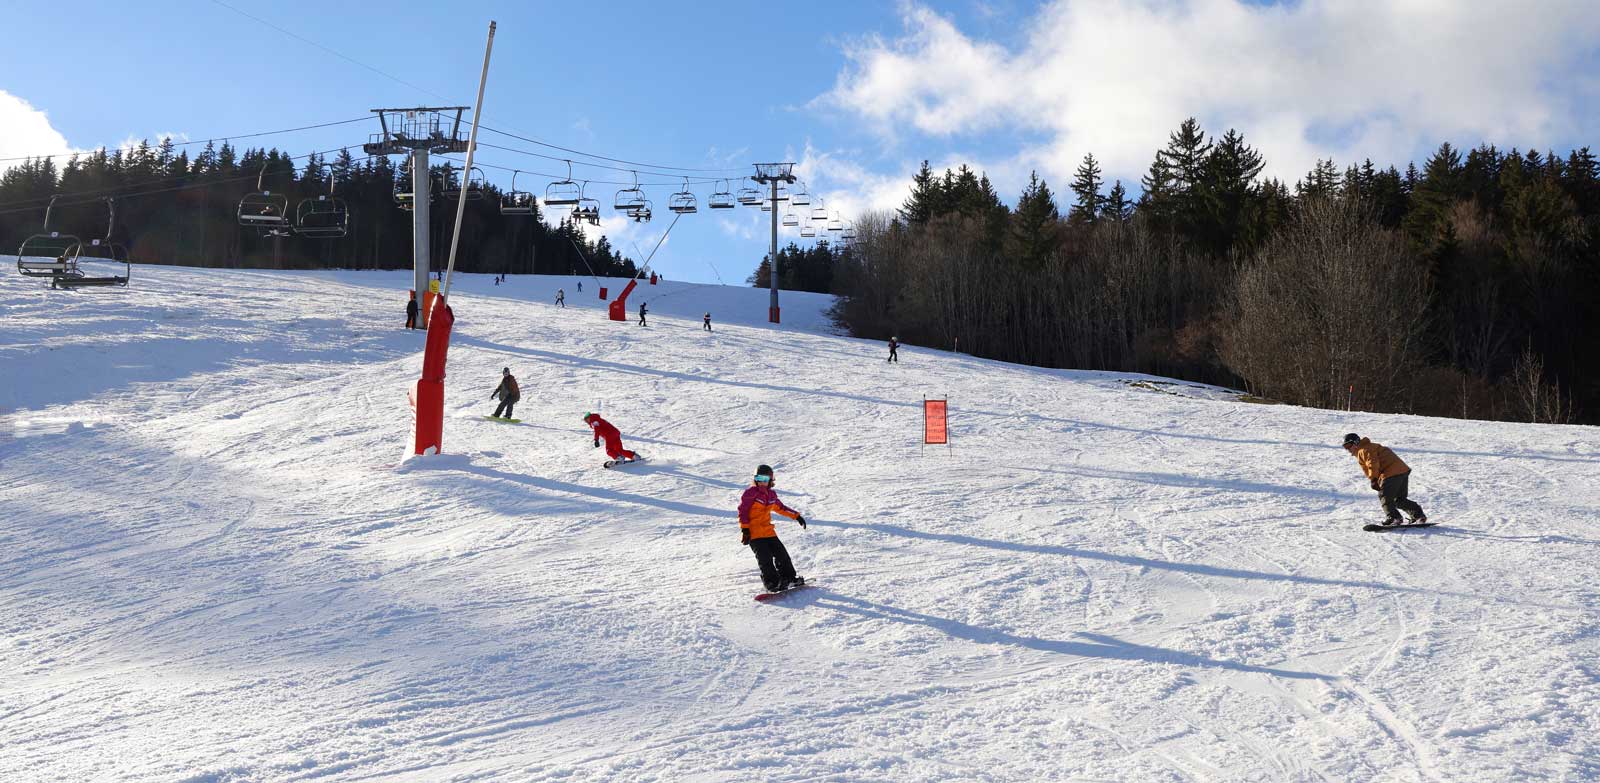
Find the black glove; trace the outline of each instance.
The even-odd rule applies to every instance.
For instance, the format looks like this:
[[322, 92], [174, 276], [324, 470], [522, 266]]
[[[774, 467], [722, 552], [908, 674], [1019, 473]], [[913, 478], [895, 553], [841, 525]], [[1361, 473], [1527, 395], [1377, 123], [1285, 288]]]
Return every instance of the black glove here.
[[1371, 488], [1375, 491], [1381, 492], [1381, 482], [1377, 479], [1371, 479], [1370, 484]]
[[807, 523], [803, 515], [797, 515], [796, 520], [803, 529], [807, 527]]
[[750, 544], [750, 532], [748, 528], [741, 528], [741, 544], [747, 546]]
[[600, 444], [599, 443], [598, 439], [595, 439], [593, 445], [596, 448], [598, 448]]

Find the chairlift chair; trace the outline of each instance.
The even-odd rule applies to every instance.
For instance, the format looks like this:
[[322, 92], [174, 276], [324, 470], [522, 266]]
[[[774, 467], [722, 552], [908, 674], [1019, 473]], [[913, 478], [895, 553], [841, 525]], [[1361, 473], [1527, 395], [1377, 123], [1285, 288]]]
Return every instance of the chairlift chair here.
[[568, 174], [566, 179], [555, 181], [549, 184], [546, 189], [545, 202], [546, 206], [576, 206], [583, 197], [583, 190], [571, 177], [571, 161], [567, 161]]
[[672, 194], [669, 198], [668, 207], [671, 212], [678, 214], [692, 214], [698, 212], [697, 197], [689, 189], [687, 178], [685, 178], [683, 190]]
[[264, 179], [268, 166], [264, 163], [258, 177], [257, 192], [247, 194], [242, 198], [238, 208], [237, 217], [240, 225], [254, 227], [267, 231], [284, 228], [290, 226], [290, 217], [288, 213], [288, 198], [286, 194], [274, 194], [264, 186]]
[[19, 247], [17, 255], [17, 266], [19, 274], [32, 277], [52, 277], [68, 273], [75, 270], [82, 243], [78, 237], [49, 230], [49, 224], [54, 205], [60, 194], [53, 195], [47, 207], [44, 223], [39, 232], [26, 238]]
[[627, 211], [627, 215], [633, 219], [636, 223], [641, 222], [650, 222], [652, 218], [652, 202], [647, 199], [640, 206], [635, 209]]
[[818, 205], [811, 210], [811, 220], [816, 221], [827, 221], [829, 214], [825, 206], [819, 203]]
[[516, 185], [516, 177], [520, 172], [514, 171], [511, 189], [502, 194], [500, 208], [501, 215], [532, 215], [534, 211], [534, 196], [529, 192], [517, 190]]
[[799, 226], [799, 218], [791, 211], [785, 213], [781, 222], [784, 227], [794, 227]]
[[812, 238], [817, 236], [816, 230], [812, 225], [808, 224], [800, 228], [800, 236], [807, 238]]
[[[302, 199], [297, 206], [294, 227], [294, 232], [304, 237], [316, 239], [344, 238], [348, 233], [349, 211], [347, 203], [334, 195], [334, 177], [330, 169], [328, 192], [313, 198]], [[269, 231], [267, 235], [274, 236], [280, 235]]]
[[[87, 255], [80, 253], [72, 270], [52, 277], [52, 287], [71, 288], [90, 286], [115, 286], [126, 287], [131, 279], [131, 264], [126, 248], [112, 241], [115, 224], [115, 200], [110, 197], [103, 197], [108, 209], [108, 222], [104, 238], [92, 239], [87, 247]], [[86, 261], [92, 263], [122, 264], [122, 274], [88, 274], [82, 265]]]
[[853, 225], [848, 225], [843, 227], [840, 238], [846, 242], [850, 242], [854, 240], [856, 236], [856, 233]]
[[811, 201], [811, 197], [803, 183], [801, 183], [792, 194], [790, 198], [791, 202], [794, 206], [805, 206], [809, 205]]
[[843, 222], [836, 216], [826, 222], [826, 229], [831, 232], [841, 232], [844, 228]]
[[441, 188], [442, 194], [447, 198], [464, 198], [469, 201], [481, 199], [485, 190], [485, 176], [481, 168], [477, 166], [473, 166], [470, 171], [464, 172], [462, 180], [458, 182], [452, 182], [450, 175], [453, 169], [448, 168], [442, 176], [443, 183]]
[[728, 180], [721, 181], [722, 188], [712, 193], [708, 199], [707, 205], [709, 209], [717, 210], [720, 209], [731, 209], [736, 207], [736, 201], [734, 195], [728, 188]]
[[614, 209], [627, 213], [631, 213], [646, 206], [647, 200], [637, 181], [637, 173], [634, 172], [634, 183], [631, 187], [620, 190], [616, 193], [613, 204]]
[[738, 190], [737, 202], [746, 206], [758, 206], [764, 203], [764, 199], [760, 191], [751, 185]]
[[583, 182], [581, 190], [583, 194], [574, 209], [573, 216], [575, 220], [596, 226], [600, 225], [600, 202], [596, 199], [586, 196], [587, 182]]

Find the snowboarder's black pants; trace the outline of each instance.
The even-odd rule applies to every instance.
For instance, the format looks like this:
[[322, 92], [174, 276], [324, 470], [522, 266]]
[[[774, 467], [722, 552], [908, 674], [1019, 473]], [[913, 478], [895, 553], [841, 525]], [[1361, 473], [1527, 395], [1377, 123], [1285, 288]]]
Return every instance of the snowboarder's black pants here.
[[889, 354], [887, 361], [892, 362], [898, 362], [897, 352], [897, 348], [891, 348]]
[[1400, 510], [1405, 511], [1407, 515], [1413, 518], [1424, 516], [1423, 509], [1416, 503], [1407, 498], [1409, 474], [1409, 473], [1386, 477], [1381, 486], [1381, 502], [1387, 517], [1391, 519], [1401, 519]]
[[775, 537], [752, 539], [749, 546], [755, 554], [759, 565], [764, 586], [769, 590], [777, 590], [783, 584], [796, 579], [796, 573], [786, 549], [779, 539]]
[[514, 418], [513, 413], [513, 407], [518, 400], [516, 399], [509, 399], [501, 401], [494, 414], [494, 418], [502, 418], [502, 410], [504, 414], [503, 418]]
[[408, 329], [416, 329], [417, 314], [416, 312], [407, 312], [406, 327]]

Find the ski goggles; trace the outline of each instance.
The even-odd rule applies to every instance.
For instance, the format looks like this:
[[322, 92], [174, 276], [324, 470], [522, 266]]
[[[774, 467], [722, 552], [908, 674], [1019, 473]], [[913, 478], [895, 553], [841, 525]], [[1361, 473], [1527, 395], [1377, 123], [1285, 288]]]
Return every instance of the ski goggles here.
[[753, 480], [758, 483], [770, 483], [773, 477], [766, 475], [756, 475]]

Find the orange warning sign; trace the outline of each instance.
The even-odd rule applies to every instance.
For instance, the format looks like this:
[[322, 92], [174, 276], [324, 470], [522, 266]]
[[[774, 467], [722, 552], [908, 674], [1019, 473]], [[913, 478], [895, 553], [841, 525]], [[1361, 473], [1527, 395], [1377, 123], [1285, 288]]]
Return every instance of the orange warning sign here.
[[947, 415], [947, 400], [936, 400], [924, 399], [925, 444], [948, 444]]

